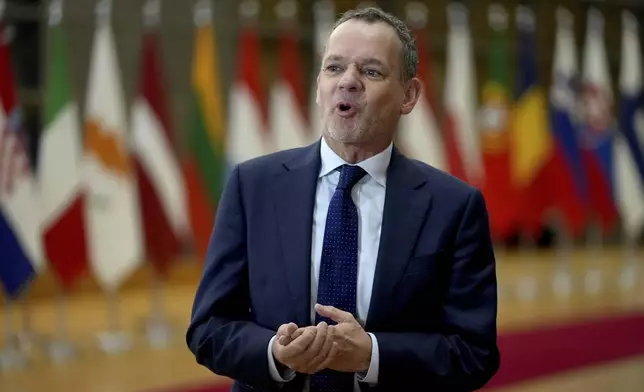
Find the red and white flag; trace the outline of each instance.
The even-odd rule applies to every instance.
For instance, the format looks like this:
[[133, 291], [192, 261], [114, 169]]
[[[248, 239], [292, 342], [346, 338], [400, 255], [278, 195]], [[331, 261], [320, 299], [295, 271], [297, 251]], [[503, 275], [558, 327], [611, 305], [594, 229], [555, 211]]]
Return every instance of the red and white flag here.
[[454, 175], [472, 184], [478, 185], [484, 181], [484, 173], [482, 161], [482, 154], [476, 119], [478, 104], [474, 63], [468, 12], [467, 8], [459, 3], [451, 3], [448, 7], [448, 15], [449, 29], [447, 37], [447, 59], [444, 92], [445, 118], [444, 129], [449, 171]]
[[240, 3], [240, 11], [242, 23], [238, 45], [237, 65], [237, 74], [232, 86], [229, 102], [230, 113], [229, 131], [227, 135], [227, 152], [229, 163], [232, 165], [275, 151], [275, 145], [270, 133], [267, 103], [262, 93], [260, 68], [262, 63], [259, 33], [256, 19], [260, 9], [260, 3], [256, 0], [245, 0]]
[[419, 61], [417, 73], [423, 84], [423, 90], [417, 103], [411, 113], [402, 117], [397, 138], [403, 150], [409, 157], [422, 161], [439, 169], [447, 171], [448, 167], [444, 144], [437, 120], [436, 102], [433, 79], [433, 66], [430, 45], [426, 28], [427, 8], [423, 3], [409, 3], [407, 7], [407, 15], [408, 23], [413, 26], [418, 49]]
[[188, 234], [187, 207], [184, 179], [179, 163], [176, 145], [171, 128], [163, 73], [156, 30], [159, 20], [158, 0], [148, 0], [145, 9], [145, 15], [148, 31], [144, 34], [141, 53], [139, 80], [139, 92], [133, 106], [132, 121], [133, 155], [136, 169], [145, 247], [146, 258], [162, 274], [166, 273], [171, 263], [180, 253], [182, 242]]
[[303, 82], [303, 64], [296, 34], [297, 3], [293, 0], [281, 0], [276, 8], [281, 27], [278, 52], [278, 75], [272, 87], [270, 105], [271, 130], [275, 138], [276, 148], [280, 150], [305, 146], [314, 140], [314, 133], [310, 128], [306, 108], [305, 88]]

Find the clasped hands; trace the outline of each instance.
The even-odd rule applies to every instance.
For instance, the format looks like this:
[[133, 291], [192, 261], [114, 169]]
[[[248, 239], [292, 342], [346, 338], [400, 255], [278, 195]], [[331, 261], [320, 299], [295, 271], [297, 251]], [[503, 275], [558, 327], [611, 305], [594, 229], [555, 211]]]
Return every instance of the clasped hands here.
[[299, 373], [312, 374], [328, 369], [345, 372], [364, 372], [368, 370], [371, 359], [372, 342], [370, 337], [364, 330], [351, 313], [346, 312], [331, 306], [325, 306], [317, 304], [315, 308], [317, 313], [336, 322], [336, 326], [321, 322], [317, 325], [298, 328], [295, 323], [284, 324], [279, 327], [272, 348], [274, 358], [283, 365]]

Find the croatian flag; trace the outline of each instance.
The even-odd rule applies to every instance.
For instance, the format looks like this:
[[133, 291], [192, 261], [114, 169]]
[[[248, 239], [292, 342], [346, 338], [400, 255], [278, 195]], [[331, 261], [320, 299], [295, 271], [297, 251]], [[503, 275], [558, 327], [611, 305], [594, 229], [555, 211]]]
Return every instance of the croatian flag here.
[[16, 92], [9, 44], [11, 30], [0, 24], [0, 228], [0, 284], [9, 298], [18, 297], [43, 264], [41, 237], [38, 217], [39, 213], [36, 186], [28, 153], [26, 141], [20, 127], [21, 121]]
[[[21, 136], [17, 127], [20, 113], [14, 106], [11, 82], [7, 83], [8, 74], [0, 72], [6, 80], [0, 80], [0, 92], [2, 100], [0, 107], [0, 281], [7, 296], [11, 298], [17, 298], [35, 275], [42, 260], [42, 253], [40, 249], [40, 243], [36, 189], [24, 140]], [[2, 63], [0, 69], [5, 69], [7, 65]], [[6, 107], [11, 108], [7, 116]]]
[[620, 114], [620, 134], [616, 137], [615, 154], [615, 193], [622, 220], [622, 228], [624, 233], [630, 241], [636, 241], [644, 230], [644, 84], [642, 76], [642, 57], [639, 36], [639, 25], [636, 17], [630, 11], [624, 11], [622, 17], [622, 41], [619, 84], [621, 97]]

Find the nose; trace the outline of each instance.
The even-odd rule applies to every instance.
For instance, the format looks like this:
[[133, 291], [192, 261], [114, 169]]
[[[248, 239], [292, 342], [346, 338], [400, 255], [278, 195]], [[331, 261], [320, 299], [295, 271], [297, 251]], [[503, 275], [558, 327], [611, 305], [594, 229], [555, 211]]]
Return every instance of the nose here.
[[353, 66], [349, 66], [343, 74], [338, 84], [338, 88], [342, 91], [360, 91], [362, 88], [362, 83], [359, 77], [359, 71]]

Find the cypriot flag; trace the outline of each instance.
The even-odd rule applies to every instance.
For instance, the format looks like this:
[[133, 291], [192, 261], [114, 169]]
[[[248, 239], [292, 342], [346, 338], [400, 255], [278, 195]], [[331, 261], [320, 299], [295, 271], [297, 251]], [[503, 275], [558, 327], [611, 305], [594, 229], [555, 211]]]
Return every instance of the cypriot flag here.
[[94, 35], [87, 96], [85, 122], [85, 149], [84, 178], [90, 195], [87, 211], [88, 233], [91, 263], [95, 276], [105, 290], [116, 290], [141, 263], [142, 239], [133, 164], [129, 155], [125, 105], [114, 44], [113, 32], [110, 24], [111, 4], [110, 0], [102, 0], [97, 5], [97, 25]]

